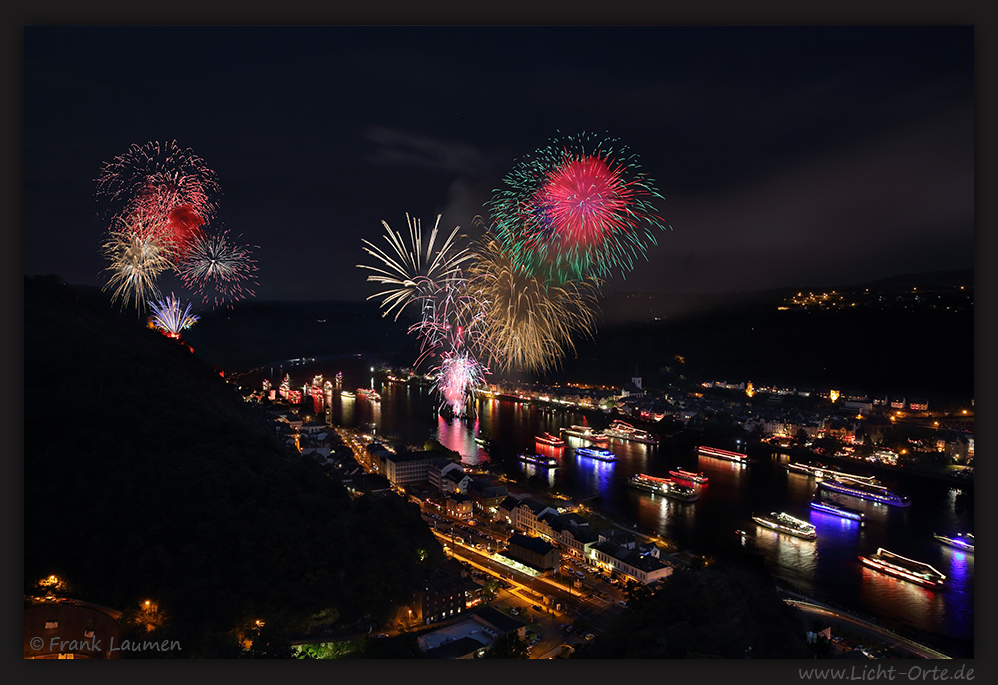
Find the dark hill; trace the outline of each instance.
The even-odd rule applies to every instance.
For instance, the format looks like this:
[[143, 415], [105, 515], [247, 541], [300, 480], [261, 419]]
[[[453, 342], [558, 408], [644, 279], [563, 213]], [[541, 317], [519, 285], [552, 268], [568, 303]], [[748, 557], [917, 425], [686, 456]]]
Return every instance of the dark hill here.
[[350, 500], [340, 483], [278, 442], [262, 418], [208, 365], [186, 347], [144, 327], [133, 312], [117, 312], [101, 292], [64, 285], [55, 277], [25, 278], [24, 565], [26, 593], [37, 579], [54, 574], [69, 581], [75, 597], [127, 610], [152, 597], [170, 619], [162, 630], [184, 644], [183, 657], [212, 655], [212, 644], [232, 645], [233, 630], [260, 617], [272, 628], [304, 634], [320, 611], [339, 619], [339, 626], [366, 616], [379, 620], [442, 560], [442, 551], [422, 520], [398, 498]]

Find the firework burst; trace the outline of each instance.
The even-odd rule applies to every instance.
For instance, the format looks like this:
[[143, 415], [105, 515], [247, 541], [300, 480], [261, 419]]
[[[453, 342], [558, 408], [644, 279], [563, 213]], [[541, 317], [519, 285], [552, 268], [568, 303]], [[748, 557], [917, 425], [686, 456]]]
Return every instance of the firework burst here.
[[139, 210], [128, 217], [118, 219], [117, 227], [111, 230], [102, 248], [104, 256], [110, 263], [106, 270], [111, 272], [111, 276], [104, 289], [113, 288], [111, 303], [120, 299], [122, 309], [133, 299], [137, 308], [141, 309], [148, 298], [160, 296], [156, 282], [161, 273], [172, 267], [173, 257], [170, 244], [162, 239], [162, 232], [158, 219], [151, 220]]
[[141, 146], [133, 144], [127, 152], [103, 164], [98, 179], [98, 196], [106, 198], [113, 213], [122, 212], [126, 213], [140, 206], [149, 211], [166, 216], [176, 208], [184, 207], [199, 218], [199, 225], [214, 218], [216, 209], [214, 197], [219, 191], [215, 174], [192, 149], [179, 147], [175, 140], [168, 143], [149, 142]]
[[441, 408], [447, 408], [454, 416], [459, 417], [466, 415], [475, 391], [485, 385], [485, 376], [488, 372], [473, 355], [466, 351], [445, 352], [440, 364], [433, 372], [436, 388], [441, 397]]
[[420, 222], [406, 214], [409, 236], [408, 245], [402, 234], [391, 229], [387, 222], [381, 221], [386, 231], [384, 236], [391, 250], [383, 250], [367, 240], [363, 240], [365, 252], [382, 261], [382, 266], [357, 265], [357, 267], [375, 272], [367, 277], [367, 281], [380, 283], [385, 289], [366, 298], [382, 297], [383, 316], [388, 316], [394, 309], [396, 321], [406, 305], [417, 300], [435, 296], [441, 291], [452, 286], [453, 279], [460, 278], [460, 266], [473, 257], [468, 250], [456, 248], [459, 227], [455, 227], [439, 247], [435, 248], [438, 235], [439, 215], [424, 247]]
[[551, 142], [520, 162], [503, 180], [503, 188], [496, 190], [490, 203], [494, 217], [493, 233], [518, 267], [551, 282], [560, 282], [592, 276], [607, 277], [615, 270], [626, 272], [632, 269], [638, 256], [643, 256], [646, 245], [655, 242], [655, 231], [665, 228], [652, 202], [661, 196], [651, 180], [639, 168], [635, 157], [623, 146], [613, 148], [617, 141], [583, 134]]
[[510, 252], [492, 238], [486, 237], [477, 253], [479, 259], [469, 268], [467, 289], [470, 297], [484, 310], [478, 320], [479, 336], [490, 341], [487, 358], [491, 364], [503, 372], [513, 369], [539, 372], [554, 368], [566, 354], [574, 350], [573, 333], [591, 334], [595, 325], [600, 281], [592, 277], [551, 285], [517, 265]]
[[152, 314], [151, 321], [153, 326], [170, 337], [178, 337], [181, 331], [191, 327], [200, 318], [195, 315], [190, 314], [191, 304], [182, 309], [181, 301], [172, 293], [168, 297], [158, 300], [151, 304]]
[[178, 270], [180, 276], [186, 287], [198, 293], [205, 303], [213, 299], [214, 305], [227, 304], [231, 306], [233, 302], [255, 294], [251, 287], [256, 284], [254, 277], [257, 267], [248, 246], [237, 245], [230, 239], [228, 230], [216, 235], [203, 234], [193, 243]]

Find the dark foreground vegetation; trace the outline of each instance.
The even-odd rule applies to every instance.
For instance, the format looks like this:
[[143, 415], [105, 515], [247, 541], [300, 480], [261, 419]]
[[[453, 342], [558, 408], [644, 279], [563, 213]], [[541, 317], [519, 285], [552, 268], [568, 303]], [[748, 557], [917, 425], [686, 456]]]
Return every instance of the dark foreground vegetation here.
[[[68, 582], [67, 595], [125, 611], [126, 623], [149, 598], [159, 607], [150, 639], [164, 637], [182, 641], [182, 657], [239, 656], [239, 641], [262, 619], [267, 633], [256, 644], [257, 656], [263, 644], [285, 645], [288, 637], [380, 622], [442, 561], [442, 550], [411, 506], [394, 497], [351, 499], [340, 483], [281, 444], [263, 421], [214, 370], [183, 345], [143, 326], [134, 309], [118, 312], [101, 292], [65, 285], [56, 277], [25, 278], [24, 552], [25, 594], [35, 594], [37, 580], [54, 574]], [[140, 620], [123, 627], [128, 635]]]

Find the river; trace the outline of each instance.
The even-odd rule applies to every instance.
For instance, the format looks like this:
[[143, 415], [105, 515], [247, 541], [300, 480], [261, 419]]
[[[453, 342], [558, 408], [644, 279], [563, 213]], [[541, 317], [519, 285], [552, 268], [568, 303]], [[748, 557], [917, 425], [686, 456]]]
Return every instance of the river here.
[[[343, 427], [369, 427], [386, 438], [421, 446], [429, 437], [460, 453], [468, 466], [490, 460], [538, 476], [576, 500], [599, 496], [598, 506], [615, 515], [655, 531], [683, 548], [705, 553], [740, 542], [761, 552], [774, 576], [824, 600], [887, 622], [962, 641], [972, 640], [974, 619], [974, 555], [938, 543], [932, 533], [974, 532], [974, 509], [958, 499], [959, 487], [904, 474], [880, 479], [886, 486], [911, 498], [912, 506], [900, 508], [837, 495], [837, 502], [866, 513], [864, 524], [814, 511], [808, 506], [817, 485], [814, 477], [786, 470], [790, 456], [781, 454], [746, 465], [698, 455], [688, 442], [664, 440], [659, 446], [614, 440], [609, 444], [618, 461], [606, 462], [576, 456], [574, 449], [587, 443], [567, 435], [565, 448], [553, 448], [536, 444], [533, 437], [547, 431], [558, 436], [560, 427], [590, 422], [602, 429], [611, 419], [601, 415], [588, 419], [585, 413], [499, 399], [479, 399], [475, 418], [452, 419], [439, 415], [437, 397], [428, 385], [389, 382], [360, 360], [315, 361], [288, 368], [292, 387], [299, 387], [320, 373], [331, 380], [342, 371], [344, 390], [371, 386], [381, 394], [381, 402], [330, 395], [328, 421]], [[948, 577], [943, 590], [932, 590], [870, 570], [857, 557], [875, 552], [880, 547], [929, 564]], [[697, 488], [700, 496], [694, 503], [665, 499], [625, 486], [625, 480], [636, 472], [665, 477], [676, 466], [706, 473], [710, 483]], [[816, 525], [817, 540], [809, 541], [773, 532], [752, 522], [752, 514], [783, 511]], [[540, 467], [518, 461], [517, 455], [526, 451], [541, 452], [558, 459], [558, 468]], [[474, 441], [477, 436], [493, 441], [487, 451]], [[265, 375], [243, 379], [257, 388]], [[275, 387], [282, 378], [270, 378]]]

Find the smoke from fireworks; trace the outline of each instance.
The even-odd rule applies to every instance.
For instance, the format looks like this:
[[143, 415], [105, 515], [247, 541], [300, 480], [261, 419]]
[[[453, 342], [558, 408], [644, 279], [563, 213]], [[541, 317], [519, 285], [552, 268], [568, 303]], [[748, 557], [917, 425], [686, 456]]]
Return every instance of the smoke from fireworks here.
[[384, 236], [392, 251], [383, 250], [367, 240], [363, 240], [365, 252], [382, 261], [383, 266], [356, 265], [375, 273], [367, 277], [367, 281], [380, 283], [387, 288], [366, 298], [382, 297], [383, 316], [387, 316], [396, 309], [395, 320], [410, 302], [435, 295], [448, 286], [448, 281], [458, 276], [460, 265], [472, 257], [467, 249], [457, 249], [455, 245], [459, 226], [455, 228], [439, 247], [435, 248], [440, 218], [439, 214], [424, 249], [420, 222], [406, 214], [410, 240], [408, 246], [401, 233], [392, 230], [386, 221], [381, 221], [386, 231]]
[[235, 244], [229, 237], [228, 230], [216, 235], [203, 235], [192, 244], [178, 271], [185, 286], [198, 293], [206, 303], [212, 299], [215, 305], [228, 304], [255, 294], [250, 286], [255, 285], [254, 274], [257, 270], [256, 262], [252, 259], [249, 247]]
[[606, 277], [616, 270], [630, 271], [648, 243], [655, 243], [654, 230], [665, 228], [651, 200], [662, 197], [647, 176], [639, 170], [635, 157], [624, 146], [613, 150], [614, 139], [601, 139], [584, 134], [555, 141], [522, 160], [503, 180], [503, 188], [496, 190], [490, 203], [494, 217], [493, 230], [498, 241], [510, 252], [511, 258], [518, 267], [553, 282], [596, 276]]
[[178, 337], [181, 331], [191, 327], [199, 318], [195, 315], [190, 314], [191, 305], [189, 304], [182, 310], [180, 301], [172, 292], [168, 297], [158, 300], [151, 305], [152, 313], [151, 322], [156, 328], [171, 337]]
[[161, 273], [172, 266], [173, 258], [170, 244], [163, 241], [159, 218], [151, 220], [138, 210], [127, 217], [120, 218], [115, 229], [111, 231], [102, 247], [104, 256], [111, 264], [106, 270], [111, 272], [111, 276], [104, 289], [113, 288], [111, 303], [121, 299], [123, 309], [132, 299], [139, 310], [143, 307], [147, 299], [159, 296], [159, 291], [156, 282]]

